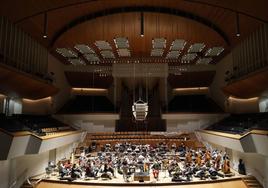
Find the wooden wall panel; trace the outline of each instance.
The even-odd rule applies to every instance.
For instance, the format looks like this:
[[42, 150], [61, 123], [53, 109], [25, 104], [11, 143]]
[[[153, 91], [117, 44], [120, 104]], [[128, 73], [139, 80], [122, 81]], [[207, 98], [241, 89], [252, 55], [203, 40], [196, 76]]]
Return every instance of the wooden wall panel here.
[[0, 68], [0, 93], [4, 94], [8, 96], [25, 98], [34, 100], [43, 98], [54, 95], [58, 92], [58, 89], [54, 87], [54, 86], [25, 73], [19, 72], [1, 65]]

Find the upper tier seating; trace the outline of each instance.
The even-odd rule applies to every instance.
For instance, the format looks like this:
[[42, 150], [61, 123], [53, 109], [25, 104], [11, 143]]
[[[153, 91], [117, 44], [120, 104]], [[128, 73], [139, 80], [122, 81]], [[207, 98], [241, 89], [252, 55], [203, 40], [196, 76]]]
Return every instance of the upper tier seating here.
[[205, 112], [203, 113], [212, 112], [222, 112], [222, 109], [211, 99], [205, 95], [177, 95], [169, 102], [168, 109], [169, 112]]
[[74, 96], [76, 97], [72, 99], [58, 112], [61, 113], [79, 113], [98, 112], [114, 112], [115, 110], [114, 105], [110, 102], [108, 98], [104, 96]]
[[252, 114], [233, 114], [226, 118], [214, 124], [207, 128], [207, 130], [210, 130], [224, 132], [234, 134], [243, 134], [251, 130], [256, 129], [264, 130], [268, 130], [268, 113], [254, 113]]
[[47, 115], [41, 116], [42, 115], [35, 116], [37, 115], [14, 115], [9, 117], [2, 114], [1, 116], [0, 114], [0, 128], [1, 128], [9, 132], [28, 131], [32, 132], [40, 136], [44, 136], [49, 133], [61, 131], [71, 130], [72, 128], [65, 124]]

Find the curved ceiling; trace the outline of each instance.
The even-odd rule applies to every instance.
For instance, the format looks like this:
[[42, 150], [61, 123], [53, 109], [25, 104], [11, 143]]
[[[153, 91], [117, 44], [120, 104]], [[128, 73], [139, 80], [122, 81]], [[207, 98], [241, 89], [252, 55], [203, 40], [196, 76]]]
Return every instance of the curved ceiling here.
[[[73, 47], [73, 45], [79, 43], [92, 45], [97, 40], [103, 40], [111, 42], [116, 37], [127, 37], [130, 42], [131, 47], [134, 57], [141, 56], [148, 56], [150, 50], [152, 45], [152, 39], [156, 37], [162, 37], [167, 39], [167, 46], [175, 39], [185, 39], [189, 44], [194, 43], [204, 43], [207, 47], [217, 46], [221, 46], [225, 48], [225, 54], [243, 38], [260, 26], [262, 20], [268, 20], [268, 17], [262, 5], [267, 4], [265, 0], [258, 0], [261, 2], [252, 4], [250, 0], [237, 0], [235, 4], [232, 0], [220, 1], [174, 0], [88, 0], [42, 1], [33, 1], [27, 0], [22, 2], [18, 0], [12, 1], [1, 3], [1, 13], [21, 27], [33, 37], [54, 52], [55, 48], [62, 47]], [[145, 38], [138, 38], [140, 23], [140, 18], [137, 10], [146, 11], [144, 20]], [[236, 38], [236, 14], [233, 10], [240, 12], [240, 27], [241, 37]], [[42, 37], [44, 29], [44, 13], [47, 13], [47, 29], [48, 39]], [[16, 12], [9, 11], [16, 8]]]
[[131, 54], [132, 57], [146, 56], [150, 56], [150, 52], [152, 48], [152, 39], [163, 37], [167, 40], [167, 48], [164, 53], [167, 53], [169, 47], [174, 39], [183, 39], [187, 41], [187, 46], [194, 43], [206, 42], [205, 43], [207, 47], [219, 46], [228, 47], [226, 41], [215, 31], [207, 26], [195, 21], [190, 21], [186, 18], [163, 14], [153, 13], [144, 13], [144, 37], [140, 37], [140, 13], [123, 13], [102, 17], [82, 23], [70, 29], [60, 36], [53, 46], [58, 47], [64, 47], [71, 48], [77, 44], [86, 44], [93, 48], [94, 48], [94, 42], [98, 40], [105, 40], [109, 42], [114, 49], [115, 47], [113, 39], [119, 37], [127, 37], [129, 42]]

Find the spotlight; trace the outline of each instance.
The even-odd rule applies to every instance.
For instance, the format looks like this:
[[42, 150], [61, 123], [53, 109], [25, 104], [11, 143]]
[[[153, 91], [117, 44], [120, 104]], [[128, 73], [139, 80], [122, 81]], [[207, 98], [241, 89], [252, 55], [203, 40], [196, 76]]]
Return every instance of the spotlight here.
[[240, 27], [239, 14], [240, 13], [236, 12], [236, 36], [239, 37], [240, 37], [241, 33], [240, 35]]
[[47, 32], [47, 23], [48, 25], [47, 20], [47, 12], [45, 12], [44, 15], [44, 26], [43, 30], [44, 28], [43, 33], [43, 38], [46, 39], [48, 37]]
[[144, 16], [143, 12], [141, 12], [140, 21], [140, 25], [141, 29], [140, 34], [141, 37], [144, 37]]

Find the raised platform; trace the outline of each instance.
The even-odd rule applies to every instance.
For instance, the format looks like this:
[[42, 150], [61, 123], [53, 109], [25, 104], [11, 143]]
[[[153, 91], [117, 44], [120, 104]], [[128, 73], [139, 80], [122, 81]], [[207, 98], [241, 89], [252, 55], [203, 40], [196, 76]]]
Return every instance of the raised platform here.
[[[208, 179], [204, 180], [200, 180], [199, 178], [194, 177], [192, 181], [174, 182], [171, 181], [171, 177], [169, 177], [167, 172], [160, 171], [159, 176], [159, 180], [156, 180], [153, 176], [151, 172], [147, 178], [147, 181], [149, 177], [150, 179], [149, 181], [139, 182], [137, 178], [136, 180], [133, 174], [129, 179], [129, 182], [124, 182], [123, 177], [122, 175], [116, 173], [116, 178], [112, 178], [111, 180], [93, 179], [94, 178], [89, 179], [85, 179], [83, 178], [72, 181], [64, 180], [59, 180], [59, 176], [50, 176], [49, 178], [45, 178], [45, 175], [35, 177], [34, 179], [42, 179], [42, 182], [50, 183], [50, 185], [53, 184], [65, 185], [66, 187], [66, 184], [71, 185], [84, 185], [105, 186], [163, 186], [184, 185], [189, 185], [217, 183], [227, 182], [238, 181], [236, 180], [242, 181], [242, 178], [248, 177], [249, 176], [240, 175], [235, 172], [234, 171], [235, 175], [236, 176], [230, 177], [219, 178], [215, 180]], [[230, 187], [236, 187], [231, 185], [230, 185]]]
[[151, 187], [159, 186], [164, 187], [175, 187], [180, 186], [180, 187], [201, 188], [228, 188], [232, 187], [239, 188], [247, 188], [247, 187], [242, 178], [243, 177], [237, 177], [233, 178], [227, 178], [215, 180], [204, 180], [200, 181], [182, 182], [165, 182], [153, 182], [155, 181], [147, 182], [140, 182], [134, 183], [130, 182], [124, 183], [111, 183], [112, 180], [108, 180], [103, 182], [96, 183], [89, 181], [74, 181], [72, 182], [48, 179], [45, 179], [40, 182], [36, 187], [37, 188], [65, 188], [67, 183], [69, 188], [79, 188], [88, 186], [93, 187], [115, 187], [119, 186], [130, 187], [138, 187], [142, 186]]

